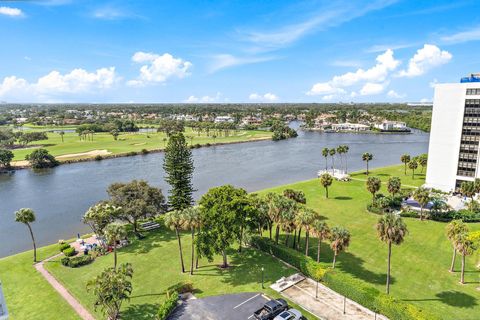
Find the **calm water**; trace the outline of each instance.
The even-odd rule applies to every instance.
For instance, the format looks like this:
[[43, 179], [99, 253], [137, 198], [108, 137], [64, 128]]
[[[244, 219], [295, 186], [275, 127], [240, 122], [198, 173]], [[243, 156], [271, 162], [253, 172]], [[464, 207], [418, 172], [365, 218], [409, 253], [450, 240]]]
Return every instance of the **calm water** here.
[[[164, 172], [162, 168], [163, 154], [157, 153], [148, 155], [66, 165], [40, 173], [36, 173], [30, 170], [21, 170], [10, 175], [0, 175], [0, 257], [23, 251], [32, 248], [27, 228], [14, 222], [13, 212], [23, 207], [33, 208], [37, 214], [37, 221], [32, 225], [39, 245], [53, 243], [60, 239], [73, 238], [78, 233], [90, 231], [81, 221], [82, 214], [92, 205], [106, 197], [106, 189], [109, 184], [120, 181], [126, 182], [133, 179], [144, 179], [159, 187], [167, 194], [167, 186], [163, 180]], [[231, 184], [252, 191], [315, 177], [318, 170], [324, 167], [324, 159], [321, 155], [321, 148], [347, 144], [350, 148], [348, 155], [349, 170], [358, 170], [364, 167], [360, 157], [363, 152], [372, 152], [375, 160], [371, 162], [371, 167], [397, 164], [401, 154], [408, 153], [413, 155], [427, 152], [429, 135], [418, 131], [408, 135], [341, 134], [325, 134], [313, 132], [300, 133], [298, 138], [277, 142], [267, 141], [219, 146], [193, 150], [195, 166], [194, 184], [197, 191], [197, 198], [211, 187], [226, 184]]]

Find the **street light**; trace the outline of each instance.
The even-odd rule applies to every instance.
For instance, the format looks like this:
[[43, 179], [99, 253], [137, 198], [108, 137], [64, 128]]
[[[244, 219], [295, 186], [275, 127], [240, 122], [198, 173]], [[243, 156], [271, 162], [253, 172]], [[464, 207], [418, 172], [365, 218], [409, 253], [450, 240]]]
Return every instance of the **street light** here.
[[264, 289], [264, 267], [261, 268], [262, 274], [262, 289]]

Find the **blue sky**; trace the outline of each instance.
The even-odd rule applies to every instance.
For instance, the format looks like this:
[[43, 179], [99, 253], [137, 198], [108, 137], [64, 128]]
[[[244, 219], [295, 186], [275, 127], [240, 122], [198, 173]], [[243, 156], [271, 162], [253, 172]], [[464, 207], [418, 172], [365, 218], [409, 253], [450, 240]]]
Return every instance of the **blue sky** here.
[[375, 102], [431, 101], [433, 94], [433, 85], [437, 82], [457, 82], [462, 75], [480, 71], [480, 1], [403, 0], [257, 1], [148, 1], [33, 0], [29, 1], [0, 1], [0, 101], [17, 102], [330, 102], [344, 101]]

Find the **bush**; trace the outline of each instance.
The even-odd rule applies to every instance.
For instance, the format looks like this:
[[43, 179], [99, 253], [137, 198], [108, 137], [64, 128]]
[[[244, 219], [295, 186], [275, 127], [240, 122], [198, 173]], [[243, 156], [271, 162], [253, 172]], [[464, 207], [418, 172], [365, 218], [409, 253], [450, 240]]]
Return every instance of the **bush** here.
[[66, 243], [60, 243], [59, 246], [59, 251], [62, 252], [66, 249], [70, 248], [71, 247], [70, 244]]
[[166, 320], [171, 313], [177, 306], [178, 297], [176, 292], [175, 292], [172, 294], [167, 293], [167, 298], [160, 306], [157, 315], [157, 320]]
[[315, 275], [322, 274], [321, 281], [327, 286], [342, 295], [368, 308], [384, 315], [391, 319], [402, 320], [434, 320], [439, 318], [428, 313], [409, 303], [395, 299], [379, 291], [375, 288], [360, 280], [359, 280], [348, 274], [325, 268], [319, 263], [297, 251], [283, 246], [277, 245], [271, 240], [257, 236], [252, 238], [252, 245], [261, 250], [271, 254], [295, 267], [308, 277], [315, 279]]
[[138, 153], [134, 151], [129, 151], [131, 152], [126, 153], [126, 156], [134, 156], [138, 155]]
[[104, 159], [101, 155], [97, 155], [93, 158], [97, 161], [100, 161]]
[[76, 253], [75, 249], [74, 248], [69, 246], [68, 248], [67, 248], [62, 251], [66, 257], [70, 257], [75, 255]]
[[146, 149], [142, 149], [141, 152], [143, 155], [149, 154], [149, 151]]
[[62, 265], [67, 266], [72, 268], [76, 268], [85, 265], [90, 264], [95, 259], [89, 255], [82, 255], [84, 256], [72, 257], [74, 258], [65, 257], [61, 259], [61, 261]]

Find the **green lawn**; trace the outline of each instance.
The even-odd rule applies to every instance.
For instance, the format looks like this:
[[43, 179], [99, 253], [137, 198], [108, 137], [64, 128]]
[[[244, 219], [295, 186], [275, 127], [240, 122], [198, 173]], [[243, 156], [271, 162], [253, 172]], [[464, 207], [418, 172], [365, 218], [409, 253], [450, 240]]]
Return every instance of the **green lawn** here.
[[[61, 137], [58, 133], [48, 132], [48, 140], [33, 142], [32, 145], [42, 145], [52, 154], [56, 156], [81, 153], [97, 150], [106, 150], [110, 153], [115, 154], [124, 153], [133, 151], [138, 152], [144, 149], [151, 150], [164, 148], [165, 144], [163, 140], [166, 136], [164, 133], [151, 132], [145, 133], [125, 133], [120, 135], [116, 141], [113, 138], [109, 133], [96, 133], [92, 141], [88, 141], [80, 140], [78, 134], [74, 133], [65, 133], [63, 143]], [[185, 132], [188, 144], [204, 144], [208, 143], [213, 144], [228, 143], [248, 141], [253, 141], [263, 139], [267, 139], [271, 137], [271, 132], [254, 130], [238, 130], [236, 134], [232, 133], [229, 137], [219, 136], [215, 140], [210, 136], [208, 138], [204, 132], [200, 136], [189, 128], [185, 128]], [[26, 155], [32, 152], [32, 148], [14, 150], [15, 161], [24, 160]], [[60, 130], [57, 128], [44, 128], [44, 130], [51, 129]], [[192, 141], [189, 137], [193, 137]]]
[[[479, 253], [467, 258], [465, 279], [467, 284], [463, 285], [459, 284], [460, 273], [448, 273], [452, 252], [450, 243], [445, 236], [445, 223], [406, 218], [409, 234], [401, 246], [394, 246], [392, 258], [392, 278], [391, 294], [396, 297], [416, 304], [446, 319], [478, 319], [480, 312], [480, 273], [476, 267], [480, 257]], [[375, 227], [378, 216], [366, 211], [366, 205], [371, 199], [371, 195], [366, 190], [364, 181], [355, 180], [348, 182], [334, 182], [329, 191], [330, 198], [326, 200], [324, 190], [317, 179], [274, 188], [265, 191], [283, 191], [286, 187], [306, 192], [307, 204], [319, 212], [330, 226], [343, 226], [350, 230], [352, 236], [349, 250], [337, 257], [338, 269], [374, 286], [380, 290], [384, 290], [386, 274], [387, 246], [377, 239]], [[412, 181], [411, 172], [405, 177], [402, 165], [372, 170], [372, 175], [376, 175], [384, 181], [391, 175], [397, 175], [407, 184], [419, 186], [425, 181], [419, 175]], [[320, 261], [330, 264], [332, 260], [332, 251], [326, 245], [322, 248], [323, 256]], [[310, 256], [316, 257], [316, 240], [311, 243]], [[480, 224], [469, 224], [470, 230], [480, 230]], [[353, 174], [354, 179], [366, 179], [365, 174]], [[460, 269], [460, 259], [457, 258], [456, 270]], [[384, 185], [381, 192], [387, 193]]]

